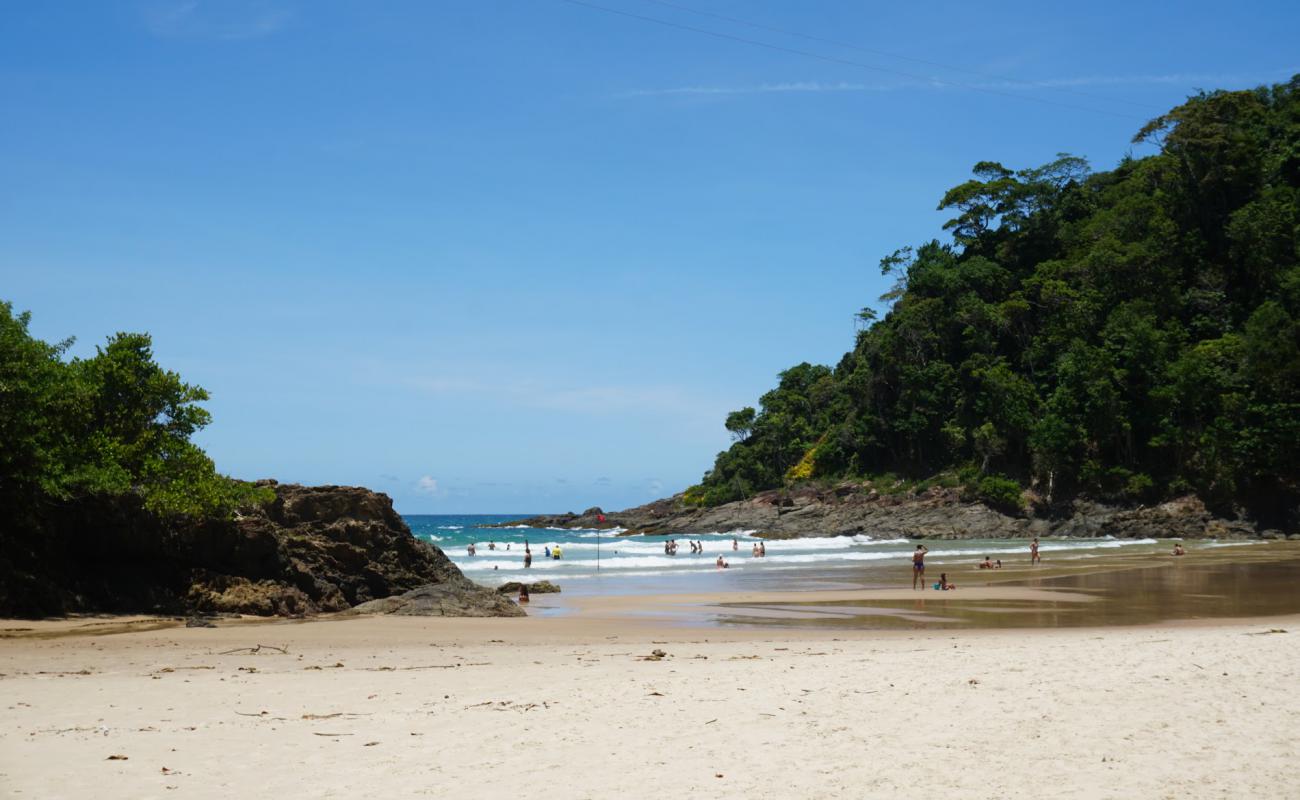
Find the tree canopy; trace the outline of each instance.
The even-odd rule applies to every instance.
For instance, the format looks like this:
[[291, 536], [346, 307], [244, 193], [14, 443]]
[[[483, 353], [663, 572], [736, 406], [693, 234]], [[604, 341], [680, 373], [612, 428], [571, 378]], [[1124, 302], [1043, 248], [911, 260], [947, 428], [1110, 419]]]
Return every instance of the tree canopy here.
[[1084, 160], [1064, 154], [1042, 167], [1014, 170], [993, 162], [978, 163], [973, 178], [948, 191], [938, 207], [955, 215], [944, 227], [952, 237], [901, 249], [882, 260], [882, 270], [896, 278], [888, 313], [864, 331], [834, 368], [801, 364], [781, 373], [778, 387], [762, 397], [757, 413], [733, 412], [726, 423], [737, 439], [686, 497], [689, 502], [716, 504], [804, 479], [893, 474], [922, 478], [953, 470], [1006, 492], [1008, 480], [1036, 488], [1049, 502], [1079, 494], [1141, 502], [1194, 491], [1211, 503], [1293, 505], [1300, 485], [1300, 75], [1286, 83], [1247, 91], [1203, 92], [1141, 128], [1134, 140], [1159, 146], [1155, 155], [1125, 159], [1111, 172], [1090, 172]]
[[210, 414], [200, 406], [209, 394], [159, 366], [153, 359], [151, 338], [146, 334], [117, 333], [90, 358], [64, 358], [71, 340], [50, 345], [29, 333], [30, 313], [15, 314], [11, 303], [0, 302], [0, 465], [0, 507], [10, 523], [29, 526], [47, 505], [90, 496], [135, 496], [155, 514], [205, 516], [226, 514], [242, 503], [264, 499], [265, 492], [218, 474], [212, 462], [190, 437], [210, 422]]

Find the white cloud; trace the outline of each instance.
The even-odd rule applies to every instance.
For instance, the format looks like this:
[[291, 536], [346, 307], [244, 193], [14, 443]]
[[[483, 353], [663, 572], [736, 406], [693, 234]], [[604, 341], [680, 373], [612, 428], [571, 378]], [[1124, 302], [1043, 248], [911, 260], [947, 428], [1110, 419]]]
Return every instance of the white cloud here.
[[423, 475], [416, 483], [415, 489], [418, 493], [433, 495], [437, 493], [439, 488], [437, 480], [430, 475]]
[[145, 26], [153, 35], [163, 38], [233, 41], [256, 39], [272, 35], [285, 27], [292, 18], [292, 12], [266, 0], [207, 2], [200, 0], [157, 0], [142, 7], [141, 13]]

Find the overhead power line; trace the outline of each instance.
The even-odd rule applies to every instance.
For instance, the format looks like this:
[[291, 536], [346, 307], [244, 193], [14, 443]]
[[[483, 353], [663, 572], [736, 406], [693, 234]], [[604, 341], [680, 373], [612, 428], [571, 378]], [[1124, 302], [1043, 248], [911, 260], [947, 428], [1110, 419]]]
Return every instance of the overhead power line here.
[[1147, 104], [1122, 98], [1114, 98], [1078, 90], [1065, 86], [1045, 86], [1038, 82], [998, 74], [961, 66], [863, 47], [852, 43], [805, 33], [693, 8], [668, 0], [643, 0], [646, 2], [705, 17], [814, 42], [830, 45], [873, 55], [905, 61], [1021, 85], [1025, 87], [1055, 91], [1105, 102], [1113, 102], [1158, 112], [1159, 110]]
[[908, 78], [914, 80], [1064, 108], [1126, 119], [1146, 119], [1135, 115], [1061, 102], [1055, 100], [1016, 93], [883, 67], [852, 60], [794, 48], [684, 24], [601, 5], [583, 0], [561, 0], [570, 4], [680, 30], [688, 31], [712, 37], [822, 61]]

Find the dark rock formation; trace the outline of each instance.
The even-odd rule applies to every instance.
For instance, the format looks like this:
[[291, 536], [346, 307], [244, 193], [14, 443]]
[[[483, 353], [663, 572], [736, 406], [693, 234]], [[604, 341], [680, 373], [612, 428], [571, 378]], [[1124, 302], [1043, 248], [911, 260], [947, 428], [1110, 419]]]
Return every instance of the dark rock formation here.
[[516, 604], [503, 595], [486, 588], [475, 586], [470, 590], [450, 584], [437, 584], [423, 586], [399, 595], [373, 600], [358, 605], [345, 613], [352, 614], [385, 614], [408, 616], [487, 617], [494, 616], [526, 616], [525, 612]]
[[509, 594], [518, 593], [523, 586], [527, 586], [530, 594], [555, 593], [561, 593], [561, 587], [549, 581], [543, 580], [526, 584], [515, 581], [508, 582], [498, 587], [496, 591], [502, 594]]
[[845, 482], [829, 487], [808, 487], [762, 492], [749, 499], [709, 508], [687, 506], [679, 495], [623, 511], [607, 513], [604, 523], [591, 513], [545, 516], [508, 523], [544, 527], [624, 529], [625, 534], [683, 535], [692, 533], [746, 531], [767, 539], [864, 534], [877, 538], [952, 539], [1051, 536], [1138, 538], [1149, 537], [1218, 538], [1283, 537], [1289, 532], [1264, 530], [1248, 519], [1218, 516], [1193, 496], [1154, 506], [1119, 507], [1081, 499], [1060, 509], [1028, 509], [1023, 515], [1009, 515], [978, 502], [965, 501], [960, 489], [933, 487], [918, 493], [884, 493], [866, 483]]
[[266, 482], [276, 493], [274, 502], [229, 520], [159, 520], [131, 498], [74, 501], [55, 509], [28, 530], [0, 540], [0, 616], [42, 616], [84, 611], [189, 614], [233, 613], [295, 616], [337, 611], [427, 585], [436, 585], [449, 595], [464, 595], [466, 607], [496, 608], [506, 614], [497, 594], [471, 583], [439, 549], [413, 536], [386, 495], [355, 487], [282, 485]]

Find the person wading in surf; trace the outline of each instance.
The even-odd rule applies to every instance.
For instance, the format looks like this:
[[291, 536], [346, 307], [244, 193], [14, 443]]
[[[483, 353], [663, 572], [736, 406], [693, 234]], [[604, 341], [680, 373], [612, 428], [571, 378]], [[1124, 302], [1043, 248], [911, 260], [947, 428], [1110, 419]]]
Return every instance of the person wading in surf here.
[[919, 582], [921, 590], [925, 588], [924, 583], [924, 556], [928, 553], [928, 549], [922, 545], [918, 545], [912, 556], [913, 564], [913, 588], [915, 591]]

